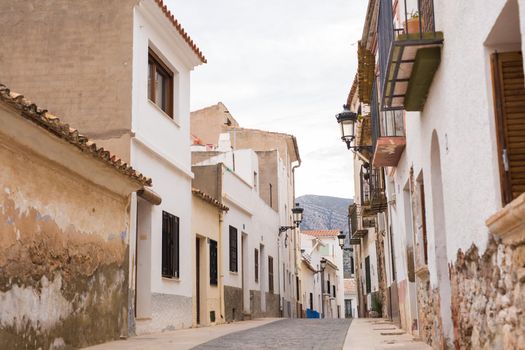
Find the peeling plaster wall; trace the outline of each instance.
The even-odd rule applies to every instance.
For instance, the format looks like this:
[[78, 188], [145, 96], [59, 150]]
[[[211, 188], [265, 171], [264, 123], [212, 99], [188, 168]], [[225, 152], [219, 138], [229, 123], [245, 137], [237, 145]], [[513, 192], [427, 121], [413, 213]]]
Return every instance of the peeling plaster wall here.
[[54, 165], [24, 149], [16, 148], [16, 144], [0, 137], [0, 240], [0, 336], [0, 349], [38, 348], [47, 349], [54, 346], [80, 347], [113, 339], [126, 334], [127, 324], [127, 312], [128, 200], [89, 182], [61, 167]]

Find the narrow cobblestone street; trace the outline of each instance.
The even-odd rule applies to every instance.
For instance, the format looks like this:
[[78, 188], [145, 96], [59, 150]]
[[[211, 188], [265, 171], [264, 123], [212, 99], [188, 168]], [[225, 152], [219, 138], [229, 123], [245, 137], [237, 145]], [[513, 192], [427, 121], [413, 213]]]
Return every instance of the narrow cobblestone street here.
[[285, 349], [289, 350], [298, 349], [317, 349], [330, 350], [341, 349], [344, 343], [346, 334], [351, 323], [350, 319], [327, 319], [323, 320], [315, 319], [290, 319], [275, 322], [259, 327], [227, 335], [213, 340], [194, 348], [198, 350], [225, 349]]
[[266, 318], [220, 325], [211, 327], [202, 327], [144, 335], [106, 343], [87, 348], [89, 350], [162, 350], [166, 349], [187, 350], [257, 349], [310, 350], [318, 349], [329, 350], [333, 349], [356, 350], [384, 350], [391, 349], [430, 350], [430, 347], [397, 327], [392, 322], [382, 319], [289, 319]]

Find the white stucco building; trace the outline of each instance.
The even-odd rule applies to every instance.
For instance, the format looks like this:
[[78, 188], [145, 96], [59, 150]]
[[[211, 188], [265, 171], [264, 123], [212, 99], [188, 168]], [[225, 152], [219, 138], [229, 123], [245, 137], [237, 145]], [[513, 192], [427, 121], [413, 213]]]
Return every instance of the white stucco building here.
[[152, 190], [163, 200], [157, 206], [141, 198], [136, 199], [137, 242], [130, 247], [130, 261], [136, 269], [136, 307], [137, 333], [189, 327], [192, 323], [193, 258], [191, 254], [194, 243], [191, 239], [191, 182], [192, 178], [189, 133], [190, 72], [196, 66], [202, 63], [202, 59], [177, 29], [172, 16], [163, 9], [161, 1], [140, 1], [134, 10], [133, 31], [133, 67], [131, 125], [133, 133], [131, 140], [131, 163], [139, 169], [147, 169], [159, 177]]
[[[253, 175], [259, 173], [258, 157], [255, 152], [246, 149], [219, 153], [194, 165], [193, 170], [196, 176], [194, 183], [229, 207], [229, 211], [223, 216], [221, 225], [222, 237], [220, 244], [222, 257], [221, 278], [224, 291], [224, 298], [222, 316], [225, 322], [267, 316], [279, 317], [278, 270], [278, 248], [279, 214], [259, 196], [259, 178]], [[235, 170], [233, 170], [233, 161], [235, 157]], [[193, 149], [198, 153], [198, 146]]]
[[[362, 37], [359, 46], [359, 76], [347, 102], [349, 113], [360, 115], [355, 142], [350, 140], [356, 152], [356, 192], [370, 192], [369, 213], [357, 212], [357, 232], [363, 228], [364, 219], [372, 218], [377, 241], [379, 291], [383, 301], [383, 312], [408, 331], [418, 335], [435, 348], [472, 346], [478, 348], [492, 347], [511, 348], [520, 335], [519, 326], [505, 326], [490, 310], [474, 311], [472, 300], [505, 309], [522, 306], [510, 304], [500, 305], [501, 296], [518, 301], [522, 294], [499, 290], [483, 281], [482, 275], [491, 275], [496, 282], [503, 274], [516, 268], [510, 261], [521, 254], [504, 239], [499, 241], [503, 225], [499, 223], [511, 209], [520, 206], [525, 188], [523, 164], [525, 99], [522, 57], [525, 3], [517, 0], [483, 2], [469, 1], [462, 3], [432, 0], [394, 2], [370, 0]], [[353, 244], [363, 249], [369, 229], [367, 234], [358, 234]], [[471, 320], [462, 316], [473, 312], [480, 316]], [[486, 266], [480, 263], [480, 256], [491, 263]], [[479, 329], [491, 329], [485, 333]]]
[[[193, 139], [192, 164], [207, 164], [219, 162], [223, 162], [238, 175], [244, 178], [247, 183], [256, 183], [256, 191], [265, 204], [278, 213], [279, 221], [275, 233], [278, 244], [277, 256], [273, 257], [275, 262], [275, 271], [273, 272], [277, 279], [275, 287], [280, 298], [279, 303], [279, 314], [285, 317], [295, 317], [300, 316], [300, 300], [298, 296], [300, 249], [297, 229], [289, 229], [279, 234], [279, 227], [290, 227], [295, 226], [292, 216], [292, 209], [295, 205], [294, 181], [294, 169], [299, 166], [301, 161], [296, 140], [292, 135], [253, 129], [242, 128], [229, 112], [225, 105], [220, 103], [195, 111], [191, 113], [191, 132]], [[249, 158], [256, 154], [258, 169], [240, 166], [241, 162], [255, 162]], [[236, 318], [242, 316], [236, 311]]]
[[[310, 298], [315, 299], [316, 294], [318, 299], [316, 303], [312, 303], [313, 309], [321, 314], [322, 318], [345, 318], [344, 305], [343, 259], [343, 251], [339, 245], [338, 235], [341, 233], [337, 230], [303, 230], [301, 233], [301, 249], [304, 249], [303, 256], [307, 263], [303, 265], [304, 272], [303, 285], [303, 299], [307, 300], [306, 306], [310, 306]], [[326, 260], [326, 264], [324, 270], [322, 268], [321, 260]], [[314, 272], [308, 265], [317, 271]], [[311, 285], [306, 284], [310, 281]]]

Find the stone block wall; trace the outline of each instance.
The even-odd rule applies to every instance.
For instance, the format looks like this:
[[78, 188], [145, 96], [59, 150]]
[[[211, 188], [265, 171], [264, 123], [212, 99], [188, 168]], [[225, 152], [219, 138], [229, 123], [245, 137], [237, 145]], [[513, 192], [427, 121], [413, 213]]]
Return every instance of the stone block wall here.
[[225, 321], [227, 322], [238, 321], [243, 321], [243, 296], [242, 289], [240, 288], [228, 286], [225, 285], [224, 288]]
[[443, 336], [442, 327], [442, 322], [440, 314], [440, 297], [438, 288], [432, 288], [432, 287], [427, 275], [416, 277], [416, 287], [419, 325], [418, 323], [420, 338], [435, 349], [444, 349], [445, 340]]
[[252, 319], [266, 317], [280, 317], [279, 300], [280, 296], [277, 294], [269, 293], [265, 293], [266, 301], [266, 311], [261, 311], [261, 295], [260, 291], [256, 290], [250, 290], [250, 307], [251, 315]]
[[467, 252], [458, 251], [457, 260], [451, 268], [452, 304], [452, 314], [455, 333], [455, 345], [457, 349], [525, 349], [525, 241], [510, 245], [505, 244], [499, 239], [491, 236], [487, 249], [482, 254], [474, 244]]

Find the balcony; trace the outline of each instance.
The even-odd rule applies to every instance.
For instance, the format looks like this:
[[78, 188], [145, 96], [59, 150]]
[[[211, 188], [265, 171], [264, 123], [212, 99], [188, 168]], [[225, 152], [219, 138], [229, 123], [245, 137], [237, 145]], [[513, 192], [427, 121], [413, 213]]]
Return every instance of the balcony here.
[[360, 225], [359, 224], [359, 218], [357, 209], [357, 205], [355, 203], [349, 206], [349, 220], [350, 230], [349, 241], [351, 245], [360, 245], [361, 243], [361, 238], [363, 237], [362, 230], [359, 229]]
[[403, 111], [399, 110], [391, 110], [389, 111], [377, 111], [377, 113], [372, 113], [373, 122], [372, 122], [374, 130], [373, 135], [374, 153], [372, 163], [374, 167], [395, 167], [397, 165], [406, 145], [404, 115]]
[[387, 207], [387, 199], [385, 189], [385, 185], [384, 176], [382, 168], [378, 168], [372, 167], [369, 180], [370, 188], [370, 209], [371, 213], [376, 214], [384, 211]]
[[390, 110], [403, 109], [409, 111], [422, 111], [434, 76], [439, 66], [441, 57], [441, 49], [444, 39], [443, 33], [435, 31], [433, 0], [417, 0], [416, 6], [407, 6], [407, 2], [412, 3], [416, 1], [405, 0], [398, 3], [401, 8], [401, 25], [395, 26], [393, 17], [391, 1], [381, 1], [379, 19], [379, 54], [382, 88], [382, 110]]
[[[360, 177], [361, 203], [359, 215], [364, 220], [377, 214], [385, 210], [387, 205], [387, 201], [385, 192], [384, 179], [382, 168], [376, 168], [369, 165], [367, 166], [361, 166]], [[360, 224], [359, 228], [363, 227]]]

